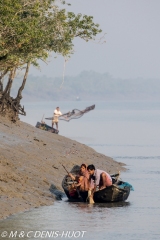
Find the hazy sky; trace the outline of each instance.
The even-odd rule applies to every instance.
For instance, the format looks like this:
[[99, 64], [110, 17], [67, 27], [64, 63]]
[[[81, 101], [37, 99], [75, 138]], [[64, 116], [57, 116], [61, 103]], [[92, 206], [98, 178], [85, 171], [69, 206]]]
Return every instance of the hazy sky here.
[[[75, 53], [66, 65], [65, 75], [76, 75], [85, 70], [93, 70], [100, 73], [109, 72], [113, 77], [128, 78], [135, 78], [139, 77], [148, 78], [160, 78], [160, 0], [80, 0], [70, 0], [69, 2], [73, 5], [68, 9], [77, 13], [81, 13], [94, 16], [94, 22], [99, 23], [103, 33], [106, 33], [105, 37], [106, 43], [102, 44], [98, 44], [95, 42], [87, 42], [77, 39], [75, 42]], [[56, 59], [50, 58], [48, 65], [44, 64], [41, 64], [41, 72], [32, 68], [29, 74], [40, 75], [46, 75], [50, 77], [61, 76], [63, 75], [64, 60], [61, 56]], [[102, 34], [96, 38], [99, 39]]]

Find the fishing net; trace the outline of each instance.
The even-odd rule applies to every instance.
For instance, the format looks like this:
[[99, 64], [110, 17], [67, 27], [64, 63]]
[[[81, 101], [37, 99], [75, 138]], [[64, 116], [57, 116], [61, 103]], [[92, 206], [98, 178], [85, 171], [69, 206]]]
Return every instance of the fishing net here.
[[77, 119], [81, 117], [86, 113], [94, 109], [95, 107], [95, 105], [92, 105], [92, 106], [85, 108], [87, 109], [82, 110], [74, 109], [70, 112], [64, 114], [59, 117], [59, 120], [71, 121], [69, 120], [73, 119]]
[[[73, 109], [73, 110], [66, 113], [58, 117], [60, 118], [58, 118], [59, 120], [70, 121], [72, 119], [77, 119], [81, 117], [86, 113], [94, 109], [95, 107], [95, 105], [90, 106], [88, 107], [83, 110]], [[54, 118], [44, 118], [50, 120]]]

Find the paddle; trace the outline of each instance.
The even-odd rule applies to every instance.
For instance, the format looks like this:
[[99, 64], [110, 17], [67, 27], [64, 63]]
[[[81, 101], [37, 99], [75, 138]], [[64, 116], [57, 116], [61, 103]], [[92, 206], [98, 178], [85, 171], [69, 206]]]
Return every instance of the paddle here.
[[[68, 171], [62, 163], [62, 165], [63, 167], [69, 176], [69, 172]], [[76, 188], [75, 184], [75, 181], [73, 179], [73, 183]]]
[[63, 167], [68, 174], [70, 173], [68, 171], [63, 164], [62, 165]]
[[43, 122], [44, 118], [44, 114], [43, 114], [41, 122], [43, 124], [45, 124], [44, 120]]

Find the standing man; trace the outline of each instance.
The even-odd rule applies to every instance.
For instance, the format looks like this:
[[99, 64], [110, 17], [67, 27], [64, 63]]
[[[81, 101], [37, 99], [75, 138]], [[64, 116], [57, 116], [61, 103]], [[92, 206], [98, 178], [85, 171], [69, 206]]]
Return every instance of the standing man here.
[[53, 128], [55, 122], [56, 126], [57, 131], [58, 129], [58, 120], [59, 116], [63, 115], [62, 114], [59, 108], [60, 107], [56, 107], [56, 109], [54, 111], [52, 123], [52, 128]]

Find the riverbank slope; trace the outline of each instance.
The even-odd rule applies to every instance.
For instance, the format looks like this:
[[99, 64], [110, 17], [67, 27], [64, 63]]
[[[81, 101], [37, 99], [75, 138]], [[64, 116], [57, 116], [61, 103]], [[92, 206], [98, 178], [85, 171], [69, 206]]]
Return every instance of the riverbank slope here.
[[29, 210], [29, 209], [45, 205], [51, 205], [55, 199], [54, 195], [50, 191], [51, 185], [54, 184], [58, 190], [62, 190], [61, 183], [63, 178], [66, 173], [62, 165], [63, 164], [69, 171], [76, 164], [80, 165], [82, 163], [90, 164], [93, 163], [98, 168], [103, 169], [111, 173], [125, 170], [122, 163], [118, 163], [111, 158], [97, 152], [93, 149], [85, 145], [59, 135], [50, 133], [36, 128], [26, 123], [20, 121], [15, 124], [0, 116], [0, 207], [0, 220], [16, 213]]

